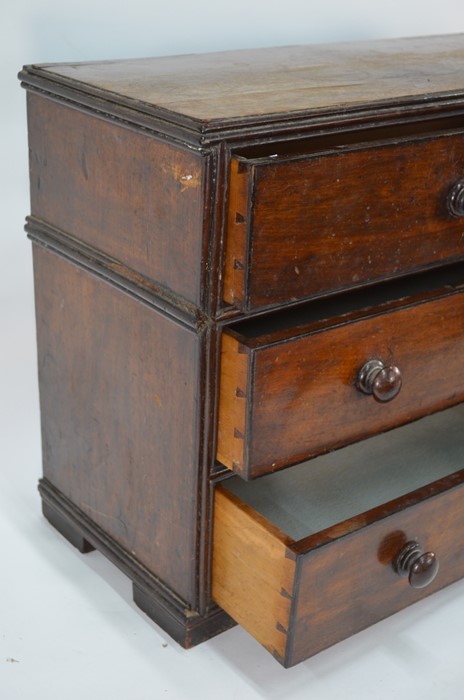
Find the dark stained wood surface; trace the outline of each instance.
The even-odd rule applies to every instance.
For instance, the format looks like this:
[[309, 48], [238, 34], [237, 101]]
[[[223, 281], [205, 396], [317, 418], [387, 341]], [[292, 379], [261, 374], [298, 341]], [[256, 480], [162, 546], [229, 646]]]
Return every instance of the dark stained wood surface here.
[[[461, 505], [464, 494], [464, 472], [461, 471], [413, 494], [325, 532], [326, 546], [317, 547], [317, 537], [295, 547], [308, 550], [298, 558], [297, 590], [293, 634], [286, 663], [290, 666], [416, 602], [464, 576], [464, 510]], [[414, 589], [394, 572], [392, 562], [404, 544], [411, 539], [417, 539], [426, 551], [435, 551], [440, 562], [440, 570], [434, 581], [424, 589]]]
[[31, 93], [28, 98], [31, 199], [32, 215], [94, 247], [142, 275], [174, 291], [179, 295], [198, 305], [201, 297], [203, 233], [205, 212], [205, 159], [192, 151], [162, 141], [152, 136], [98, 118]]
[[192, 554], [196, 548], [198, 507], [198, 460], [199, 420], [197, 410], [199, 390], [199, 338], [191, 331], [154, 310], [48, 251], [34, 247], [39, 369], [44, 476], [94, 522], [188, 603], [195, 603], [196, 563]]
[[463, 89], [462, 76], [464, 69], [464, 35], [449, 36], [344, 43], [248, 50], [168, 57], [86, 63], [52, 64], [29, 68], [31, 73], [39, 73], [57, 82], [66, 82], [81, 91], [97, 91], [113, 102], [124, 100], [142, 110], [155, 106], [163, 109], [165, 118], [176, 120], [176, 113], [207, 122], [322, 109], [338, 110], [356, 105], [369, 106], [377, 102], [412, 101], [422, 95], [455, 95]]
[[[225, 582], [223, 570], [215, 572], [218, 577], [218, 585], [213, 580], [213, 591], [217, 590], [224, 608], [274, 653], [275, 658], [288, 667], [404, 608], [462, 577], [464, 573], [464, 512], [462, 508], [464, 471], [460, 471], [413, 492], [300, 541], [293, 541], [236, 495], [227, 491], [227, 485], [216, 488], [217, 515], [215, 519], [215, 542], [214, 555], [230, 576], [230, 583]], [[392, 562], [406, 542], [416, 537], [427, 551], [435, 551], [440, 561], [440, 569], [436, 578], [428, 587], [418, 590], [413, 588], [393, 570]], [[267, 577], [265, 598], [268, 605], [261, 606], [261, 572], [270, 566], [274, 574]], [[283, 612], [283, 598], [292, 604], [290, 617], [284, 619], [284, 625], [276, 623], [277, 611]], [[257, 605], [261, 613], [260, 633], [256, 635], [254, 610]], [[290, 565], [296, 555], [298, 563], [293, 579]], [[246, 560], [239, 555], [242, 550], [246, 551]], [[246, 546], [242, 542], [251, 533]], [[259, 564], [252, 566], [248, 563], [253, 560]]]
[[[464, 171], [464, 138], [462, 133], [416, 139], [400, 139], [337, 150], [327, 154], [311, 154], [306, 158], [254, 160], [238, 159], [242, 168], [232, 168], [232, 192], [241, 192], [241, 198], [233, 197], [229, 205], [236, 210], [229, 214], [229, 236], [233, 239], [227, 246], [224, 300], [245, 310], [278, 304], [365, 284], [464, 256], [464, 218], [451, 216], [447, 203], [449, 193]], [[236, 218], [247, 222], [249, 235], [238, 237]], [[233, 272], [238, 265], [240, 274]]]
[[[452, 294], [447, 290], [437, 293], [438, 298], [418, 303], [398, 304], [394, 310], [381, 312], [375, 307], [353, 317], [346, 315], [315, 323], [313, 329], [302, 327], [291, 337], [290, 332], [278, 331], [248, 340], [245, 335], [236, 334], [238, 342], [224, 344], [222, 359], [230, 377], [252, 377], [252, 381], [241, 380], [235, 389], [228, 383], [223, 384], [219, 411], [220, 453], [218, 459], [245, 478], [253, 478], [399, 425], [459, 402], [464, 398], [464, 368], [461, 359], [464, 348], [464, 295], [459, 290]], [[382, 404], [357, 389], [358, 371], [372, 358], [399, 367], [403, 378], [403, 388], [390, 403]], [[242, 416], [246, 411], [247, 419], [235, 426], [230, 416]], [[248, 358], [248, 367], [243, 368], [244, 356]], [[233, 372], [234, 363], [241, 368]]]
[[159, 625], [175, 640], [185, 648], [189, 648], [204, 641], [236, 624], [224, 611], [217, 607], [210, 608], [205, 614], [198, 614], [188, 608], [182, 600], [117, 542], [57, 489], [46, 478], [39, 481], [39, 491], [41, 495], [44, 515], [55, 528], [73, 545], [85, 554], [95, 548], [128, 576], [132, 582], [134, 603]]

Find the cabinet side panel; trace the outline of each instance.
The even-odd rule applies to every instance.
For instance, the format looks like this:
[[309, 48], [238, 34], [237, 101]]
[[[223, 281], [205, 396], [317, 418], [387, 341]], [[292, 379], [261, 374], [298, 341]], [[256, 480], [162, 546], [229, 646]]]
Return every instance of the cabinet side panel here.
[[205, 193], [205, 159], [192, 151], [165, 142], [149, 134], [119, 125], [34, 94], [28, 94], [28, 111], [30, 155], [31, 207], [33, 215], [107, 254], [118, 261], [197, 304], [200, 300], [204, 197]]
[[34, 253], [44, 476], [131, 554], [188, 603], [193, 603], [195, 594], [197, 488], [198, 484], [198, 398], [200, 341], [194, 332], [160, 314], [156, 310], [57, 256], [40, 248], [35, 248]]

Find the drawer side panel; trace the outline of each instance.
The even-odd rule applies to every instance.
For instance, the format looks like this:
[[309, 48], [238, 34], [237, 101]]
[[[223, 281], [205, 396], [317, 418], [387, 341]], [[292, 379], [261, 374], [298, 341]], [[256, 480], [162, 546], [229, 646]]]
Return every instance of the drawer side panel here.
[[223, 464], [230, 468], [240, 472], [246, 460], [247, 443], [246, 445], [248, 400], [250, 385], [251, 363], [251, 356], [249, 350], [238, 342], [235, 338], [227, 334], [223, 334], [221, 340], [221, 372], [219, 392], [218, 432], [217, 447], [217, 459]]
[[245, 303], [249, 251], [247, 251], [248, 236], [250, 224], [250, 205], [253, 174], [251, 169], [243, 168], [241, 162], [232, 157], [230, 168], [230, 176], [227, 227], [227, 235], [225, 245], [225, 253], [223, 298], [227, 303], [240, 307]]
[[240, 499], [218, 487], [215, 492], [213, 556], [212, 575], [212, 597], [228, 614], [248, 631], [282, 663], [285, 657], [296, 560], [286, 546], [292, 541], [246, 506]]

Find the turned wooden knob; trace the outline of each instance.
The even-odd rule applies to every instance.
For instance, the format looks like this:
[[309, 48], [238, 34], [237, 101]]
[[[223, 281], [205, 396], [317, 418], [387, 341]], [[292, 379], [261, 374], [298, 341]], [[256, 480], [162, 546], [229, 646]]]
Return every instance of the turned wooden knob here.
[[424, 552], [423, 548], [415, 541], [411, 541], [404, 545], [393, 562], [393, 567], [397, 574], [402, 577], [408, 577], [409, 583], [414, 589], [420, 589], [429, 585], [435, 578], [439, 569], [439, 562], [434, 552]]
[[464, 180], [460, 180], [454, 184], [450, 191], [448, 195], [447, 203], [449, 212], [452, 216], [459, 217], [464, 216]]
[[364, 393], [371, 395], [379, 402], [388, 402], [397, 396], [402, 386], [402, 378], [400, 370], [395, 365], [387, 366], [381, 361], [376, 359], [366, 362], [359, 372], [357, 382], [357, 388]]

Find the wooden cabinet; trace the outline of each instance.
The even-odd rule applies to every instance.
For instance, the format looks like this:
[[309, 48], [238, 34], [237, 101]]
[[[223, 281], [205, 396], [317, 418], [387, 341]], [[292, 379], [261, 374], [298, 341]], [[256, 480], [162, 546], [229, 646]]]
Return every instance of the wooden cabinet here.
[[44, 474], [40, 487], [45, 517], [83, 553], [97, 547], [132, 579], [136, 603], [186, 648], [240, 622], [287, 667], [412, 603], [464, 575], [462, 532], [464, 341], [464, 35], [260, 50], [125, 61], [28, 66], [19, 74], [28, 94], [31, 211], [26, 227], [33, 244]]

